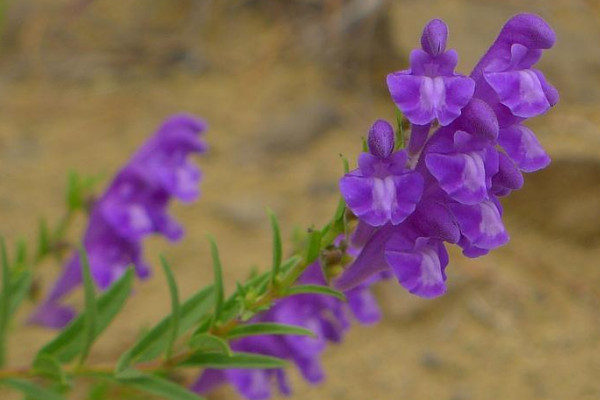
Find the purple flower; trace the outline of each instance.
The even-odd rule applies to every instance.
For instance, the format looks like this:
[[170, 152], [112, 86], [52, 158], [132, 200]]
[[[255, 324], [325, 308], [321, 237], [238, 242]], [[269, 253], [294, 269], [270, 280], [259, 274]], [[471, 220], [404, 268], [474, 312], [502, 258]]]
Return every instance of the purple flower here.
[[410, 69], [389, 74], [387, 78], [387, 83], [392, 99], [410, 122], [417, 125], [425, 125], [437, 119], [442, 126], [448, 125], [461, 114], [461, 110], [469, 101], [474, 94], [475, 85], [472, 79], [453, 73], [458, 61], [457, 53], [453, 50], [445, 51], [448, 31], [446, 25], [441, 20], [435, 19], [426, 26], [421, 37], [422, 50], [413, 50], [410, 57]]
[[[206, 147], [199, 135], [207, 128], [203, 121], [194, 117], [181, 114], [167, 119], [155, 134], [136, 153], [117, 175], [92, 210], [83, 241], [89, 259], [92, 276], [99, 287], [105, 290], [132, 265], [140, 278], [147, 278], [151, 271], [142, 259], [142, 238], [152, 234], [160, 234], [171, 240], [178, 240], [182, 235], [184, 230], [168, 215], [167, 208], [170, 199], [174, 197], [184, 201], [191, 201], [198, 196], [198, 184], [201, 176], [199, 170], [188, 160], [190, 153], [203, 153]], [[59, 304], [60, 300], [82, 283], [80, 255], [74, 253], [47, 298], [30, 319], [34, 323], [57, 328], [64, 326], [74, 315], [74, 311]]]
[[408, 156], [405, 151], [394, 152], [394, 131], [390, 124], [382, 120], [378, 120], [371, 127], [368, 138], [369, 152], [361, 154], [359, 158], [359, 168], [345, 175], [340, 181], [341, 192], [349, 207], [359, 218], [373, 226], [381, 226], [389, 222], [394, 225], [399, 224], [413, 212], [423, 190], [423, 180], [419, 174], [407, 169], [406, 165]]
[[558, 102], [558, 92], [546, 80], [543, 73], [531, 67], [541, 58], [542, 50], [551, 48], [555, 41], [555, 35], [552, 29], [541, 17], [531, 14], [520, 14], [508, 20], [496, 40], [472, 72], [471, 77], [476, 81], [477, 85], [475, 96], [488, 102], [498, 113], [501, 127], [511, 125], [520, 121], [543, 113]]
[[[349, 311], [361, 324], [371, 324], [377, 322], [381, 316], [375, 300], [370, 291], [370, 286], [383, 277], [374, 277], [346, 293], [348, 304], [332, 297], [316, 294], [303, 294], [285, 298], [279, 301], [266, 313], [257, 315], [251, 322], [274, 322], [302, 326], [313, 331], [317, 337], [262, 335], [243, 338], [232, 342], [231, 346], [234, 350], [273, 356], [292, 361], [299, 369], [304, 379], [313, 384], [321, 382], [324, 377], [320, 357], [328, 342], [339, 342], [350, 327]], [[280, 392], [286, 395], [291, 393], [285, 371], [281, 369], [253, 369], [249, 370], [233, 369], [216, 371], [218, 370], [205, 370], [192, 387], [197, 393], [207, 393], [216, 386], [228, 382], [243, 396], [251, 400], [262, 400], [272, 397], [272, 387], [274, 380]], [[302, 284], [326, 285], [319, 263], [312, 263], [298, 281]]]
[[[441, 21], [435, 20], [426, 25], [421, 41], [423, 50], [415, 50], [411, 56], [411, 70], [388, 75], [388, 84], [394, 100], [412, 124], [408, 160], [402, 160], [405, 169], [402, 174], [417, 174], [423, 183], [420, 195], [411, 198], [410, 212], [395, 220], [387, 212], [374, 219], [374, 196], [368, 197], [368, 191], [356, 183], [357, 177], [372, 179], [361, 154], [358, 169], [342, 178], [340, 185], [344, 199], [360, 220], [353, 237], [353, 244], [361, 248], [360, 253], [335, 282], [337, 289], [348, 291], [380, 273], [393, 273], [405, 290], [422, 297], [434, 297], [445, 293], [445, 269], [449, 261], [444, 242], [459, 245], [466, 257], [479, 257], [508, 242], [509, 238], [502, 220], [502, 209], [497, 197], [506, 196], [523, 185], [523, 172], [531, 172], [546, 167], [550, 160], [532, 131], [521, 124], [525, 119], [544, 112], [558, 101], [557, 92], [533, 66], [540, 58], [542, 49], [550, 48], [554, 42], [554, 33], [540, 17], [523, 13], [508, 21], [494, 44], [477, 65], [470, 78], [454, 76], [456, 53], [444, 50], [448, 30]], [[414, 183], [400, 182], [394, 189], [395, 193], [415, 192]], [[394, 153], [377, 151], [380, 159], [403, 158], [404, 151]], [[465, 87], [452, 87], [450, 78], [471, 85], [469, 95], [465, 96]], [[445, 114], [435, 107], [442, 103], [455, 112]], [[437, 117], [441, 126], [430, 134], [431, 122]], [[391, 168], [382, 168], [386, 176], [396, 174]], [[460, 104], [451, 102], [456, 98], [465, 99]]]

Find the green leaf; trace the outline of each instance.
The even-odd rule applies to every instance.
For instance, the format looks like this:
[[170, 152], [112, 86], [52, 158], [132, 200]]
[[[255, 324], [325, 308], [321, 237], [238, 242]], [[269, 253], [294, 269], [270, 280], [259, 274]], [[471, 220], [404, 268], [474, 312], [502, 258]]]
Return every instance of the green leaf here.
[[238, 352], [233, 354], [232, 356], [228, 356], [216, 353], [198, 353], [179, 364], [183, 366], [198, 367], [220, 369], [238, 368], [243, 369], [252, 369], [256, 368], [261, 369], [280, 368], [284, 368], [287, 364], [284, 360], [274, 357], [249, 353]]
[[49, 389], [24, 380], [18, 379], [4, 379], [0, 381], [0, 384], [4, 384], [9, 386], [23, 393], [28, 399], [35, 400], [66, 400], [62, 395], [56, 392]]
[[293, 255], [288, 259], [283, 262], [281, 266], [281, 271], [283, 272], [287, 272], [293, 268], [299, 263], [302, 261], [302, 257], [298, 255]]
[[346, 301], [346, 297], [343, 293], [326, 286], [316, 285], [300, 285], [296, 286], [293, 286], [286, 291], [286, 296], [301, 294], [319, 294], [331, 296], [335, 297], [343, 301]]
[[395, 113], [397, 126], [396, 135], [395, 140], [396, 138], [396, 143], [395, 150], [402, 149], [405, 147], [405, 139], [403, 125], [403, 121], [404, 117], [402, 113], [399, 109], [396, 108]]
[[349, 163], [346, 157], [341, 154], [340, 155], [340, 156], [342, 160], [343, 166], [343, 170], [345, 174], [348, 174], [350, 170]]
[[280, 271], [282, 258], [282, 246], [281, 235], [279, 226], [276, 215], [270, 210], [267, 210], [270, 222], [272, 228], [273, 242], [273, 249], [271, 281], [272, 284], [276, 284], [275, 283]]
[[54, 357], [50, 355], [46, 354], [42, 354], [36, 358], [33, 363], [33, 369], [36, 374], [43, 376], [54, 381], [59, 384], [64, 386], [68, 384], [68, 380], [67, 376], [63, 370], [59, 361]]
[[164, 256], [161, 256], [161, 261], [162, 267], [166, 276], [169, 288], [171, 300], [171, 316], [172, 316], [170, 325], [171, 333], [169, 336], [165, 353], [166, 359], [170, 359], [171, 357], [174, 344], [178, 336], [180, 316], [180, 310], [179, 297], [177, 285], [171, 269]]
[[256, 324], [241, 325], [232, 329], [227, 333], [227, 337], [230, 339], [256, 335], [295, 335], [315, 337], [316, 335], [311, 331], [302, 327], [292, 325], [273, 323], [254, 323]]
[[189, 340], [188, 344], [190, 348], [194, 351], [205, 353], [206, 352], [215, 352], [225, 354], [231, 357], [232, 353], [230, 347], [226, 341], [216, 336], [209, 334], [204, 333], [200, 333], [195, 335]]
[[122, 378], [117, 380], [124, 385], [133, 387], [141, 391], [145, 392], [170, 400], [203, 400], [204, 398], [188, 390], [183, 386], [157, 376], [155, 375], [142, 374], [127, 378]]
[[[116, 371], [123, 371], [132, 363], [152, 360], [165, 351], [169, 338], [170, 328], [172, 324], [170, 315], [162, 320], [150, 330], [143, 335], [132, 347], [121, 356], [117, 364]], [[214, 299], [213, 294], [214, 288], [210, 286], [203, 289], [181, 304], [178, 336], [180, 336], [196, 325], [212, 308]]]
[[306, 264], [310, 264], [318, 258], [321, 251], [321, 242], [322, 236], [320, 231], [316, 230], [313, 230], [308, 233], [306, 250], [305, 261], [306, 259]]
[[85, 249], [82, 247], [79, 252], [81, 261], [83, 281], [84, 291], [84, 308], [83, 319], [84, 323], [83, 334], [83, 345], [80, 358], [79, 363], [83, 364], [88, 356], [96, 336], [96, 327], [97, 309], [94, 283], [91, 274], [90, 264]]
[[224, 298], [224, 289], [222, 273], [222, 269], [221, 262], [219, 257], [218, 248], [214, 239], [212, 236], [209, 236], [210, 245], [213, 264], [214, 278], [215, 283], [214, 284], [215, 297], [214, 308], [214, 314], [212, 322], [213, 326], [219, 319], [223, 310]]
[[[129, 268], [122, 277], [100, 296], [97, 302], [97, 312], [95, 324], [95, 337], [102, 333], [121, 309], [129, 296], [134, 274], [133, 268]], [[47, 354], [55, 356], [59, 362], [63, 363], [71, 361], [76, 355], [81, 353], [84, 349], [86, 337], [84, 315], [79, 315], [61, 332], [52, 341], [47, 344], [39, 351], [38, 355]]]
[[28, 295], [33, 281], [33, 275], [31, 271], [26, 270], [22, 270], [15, 273], [13, 271], [13, 276], [10, 291], [11, 295], [10, 302], [10, 315], [14, 314], [22, 302]]
[[10, 303], [11, 299], [10, 274], [9, 263], [4, 238], [0, 237], [0, 247], [1, 255], [0, 253], [1, 274], [2, 282], [0, 296], [0, 366], [4, 365], [6, 357], [6, 333], [8, 326], [10, 315]]
[[27, 262], [27, 248], [26, 243], [24, 239], [19, 239], [17, 242], [15, 254], [15, 259], [13, 265], [17, 268], [22, 268], [26, 266]]
[[38, 225], [37, 253], [37, 259], [41, 258], [50, 252], [51, 235], [46, 221], [45, 219], [40, 219]]
[[80, 181], [78, 174], [74, 171], [70, 171], [68, 177], [66, 199], [67, 208], [72, 211], [77, 210], [82, 207], [83, 203]]

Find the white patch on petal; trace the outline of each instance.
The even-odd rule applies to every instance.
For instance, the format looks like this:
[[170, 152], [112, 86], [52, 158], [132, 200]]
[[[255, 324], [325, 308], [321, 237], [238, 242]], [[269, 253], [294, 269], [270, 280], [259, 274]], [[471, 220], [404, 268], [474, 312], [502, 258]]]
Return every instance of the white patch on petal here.
[[133, 204], [128, 207], [128, 212], [129, 222], [132, 228], [137, 231], [144, 231], [152, 227], [152, 222], [149, 216], [144, 207], [138, 204]]
[[392, 210], [397, 206], [396, 190], [392, 176], [389, 176], [383, 179], [379, 178], [374, 178], [372, 193], [373, 199], [373, 208], [384, 213], [388, 219], [391, 219]]
[[177, 168], [176, 173], [176, 188], [177, 192], [182, 193], [194, 193], [197, 188], [197, 183], [193, 173], [185, 167], [180, 167], [182, 168]]
[[463, 156], [465, 163], [461, 179], [467, 189], [473, 192], [478, 191], [481, 187], [485, 185], [484, 181], [482, 182], [480, 178], [485, 176], [485, 172], [484, 163], [482, 158], [479, 154], [475, 153], [464, 153]]
[[540, 103], [544, 103], [546, 100], [544, 92], [540, 82], [536, 74], [531, 70], [523, 70], [519, 72], [519, 89], [520, 97], [524, 103], [531, 104]]
[[481, 203], [480, 211], [481, 209], [481, 221], [479, 226], [479, 230], [486, 236], [492, 238], [497, 236], [501, 234], [504, 230], [499, 213], [495, 205], [489, 201], [485, 201]]
[[420, 89], [420, 103], [423, 110], [431, 110], [433, 109], [438, 110], [445, 107], [445, 103], [446, 91], [443, 78], [438, 76], [433, 78], [429, 77], [423, 77]]
[[432, 286], [437, 285], [441, 280], [442, 282], [441, 266], [438, 255], [435, 250], [435, 249], [427, 245], [420, 249], [420, 251], [422, 256], [421, 261], [421, 271], [420, 280], [423, 286]]

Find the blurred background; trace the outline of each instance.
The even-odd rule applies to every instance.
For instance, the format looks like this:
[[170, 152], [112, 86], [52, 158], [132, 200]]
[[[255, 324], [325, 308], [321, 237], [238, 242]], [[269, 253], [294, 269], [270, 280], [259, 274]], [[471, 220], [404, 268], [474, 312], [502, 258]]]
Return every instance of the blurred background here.
[[[559, 39], [555, 48], [544, 55], [540, 68], [561, 93], [560, 105], [530, 124], [554, 160], [547, 170], [527, 176], [525, 188], [505, 201], [505, 217], [512, 242], [483, 259], [470, 260], [453, 251], [449, 269], [449, 294], [433, 301], [413, 298], [394, 282], [376, 288], [386, 316], [377, 327], [355, 327], [341, 346], [331, 346], [324, 355], [327, 380], [319, 387], [310, 387], [293, 372], [294, 399], [416, 399], [457, 400], [492, 399], [600, 399], [600, 84], [600, 0], [286, 0], [4, 0], [0, 2], [0, 234], [13, 243], [19, 236], [33, 240], [39, 216], [58, 218], [63, 209], [63, 196], [68, 170], [105, 177], [104, 184], [167, 115], [184, 110], [206, 118], [211, 127], [206, 136], [211, 152], [197, 160], [205, 174], [200, 202], [172, 208], [187, 229], [185, 239], [173, 246], [160, 239], [149, 242], [146, 259], [157, 268], [157, 255], [164, 251], [174, 267], [184, 296], [212, 280], [206, 234], [213, 233], [220, 245], [229, 290], [255, 266], [263, 267], [270, 262], [270, 232], [264, 209], [267, 205], [280, 216], [283, 233], [290, 238], [295, 227], [322, 226], [332, 214], [337, 200], [337, 182], [341, 173], [340, 153], [352, 160], [360, 152], [361, 140], [374, 118], [394, 119], [394, 106], [385, 87], [386, 73], [406, 68], [409, 51], [418, 45], [422, 26], [433, 17], [443, 18], [450, 27], [449, 47], [459, 50], [459, 71], [467, 75], [510, 16], [523, 10], [540, 14], [553, 26]], [[147, 327], [169, 311], [167, 287], [161, 274], [140, 284], [123, 312], [94, 348], [92, 359], [101, 363], [113, 360]], [[32, 306], [28, 305], [15, 325], [10, 341], [10, 365], [25, 365], [51, 332], [21, 324]], [[50, 261], [39, 267], [39, 287], [44, 292], [61, 269]], [[212, 395], [214, 399], [235, 399], [233, 390], [225, 388]], [[84, 224], [80, 220], [70, 234], [77, 241]], [[79, 389], [72, 398], [88, 399], [87, 389]], [[130, 398], [113, 393], [106, 398]]]

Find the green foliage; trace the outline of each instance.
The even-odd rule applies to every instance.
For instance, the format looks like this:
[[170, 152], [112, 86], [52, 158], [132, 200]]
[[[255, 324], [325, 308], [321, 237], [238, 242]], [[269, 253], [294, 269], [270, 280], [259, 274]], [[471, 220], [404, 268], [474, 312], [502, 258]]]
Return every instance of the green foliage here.
[[183, 361], [180, 365], [188, 367], [198, 367], [218, 369], [227, 369], [232, 368], [249, 369], [260, 368], [264, 369], [277, 368], [284, 368], [287, 364], [285, 361], [275, 357], [261, 355], [250, 353], [237, 352], [230, 356], [216, 353], [199, 353], [192, 356]]
[[270, 222], [272, 229], [273, 241], [272, 250], [273, 254], [272, 258], [271, 279], [271, 284], [276, 285], [279, 274], [281, 268], [282, 256], [282, 246], [281, 235], [279, 225], [277, 218], [274, 213], [270, 210], [268, 210], [268, 214]]
[[85, 209], [88, 197], [90, 196], [94, 188], [99, 181], [99, 177], [83, 177], [74, 171], [70, 171], [68, 178], [67, 187], [65, 199], [68, 210], [72, 212]]
[[25, 380], [19, 379], [4, 379], [0, 380], [0, 384], [3, 384], [12, 387], [12, 388], [21, 392], [25, 395], [27, 399], [36, 400], [66, 400], [61, 394], [56, 392], [52, 390], [35, 384]]
[[96, 330], [97, 320], [97, 308], [95, 294], [94, 283], [92, 278], [90, 264], [85, 250], [81, 247], [80, 252], [80, 257], [82, 269], [84, 292], [84, 305], [83, 320], [84, 324], [83, 329], [83, 344], [80, 353], [80, 364], [83, 364], [88, 356], [94, 341], [97, 335]]
[[161, 263], [168, 282], [171, 300], [171, 322], [170, 327], [171, 333], [168, 339], [165, 353], [166, 359], [170, 359], [171, 357], [174, 344], [178, 336], [180, 316], [181, 315], [178, 290], [176, 282], [170, 267], [164, 256], [161, 256]]
[[[117, 363], [116, 370], [117, 372], [125, 370], [132, 364], [151, 360], [157, 357], [166, 351], [170, 338], [172, 323], [172, 316], [167, 316], [151, 329], [142, 336], [134, 345], [121, 356]], [[214, 286], [209, 286], [199, 291], [186, 301], [180, 307], [180, 318], [178, 326], [178, 337], [185, 333], [202, 321], [214, 304]]]
[[[64, 363], [71, 361], [79, 354], [84, 352], [88, 338], [86, 330], [88, 316], [84, 313], [75, 318], [69, 325], [39, 351], [38, 356], [43, 354], [55, 357], [59, 362]], [[130, 293], [134, 272], [130, 267], [121, 278], [116, 282], [104, 293], [98, 298], [94, 325], [93, 338], [95, 338], [102, 333], [122, 308]]]
[[191, 337], [188, 343], [189, 347], [194, 351], [200, 353], [206, 353], [215, 352], [225, 354], [231, 357], [232, 352], [227, 341], [213, 335], [205, 333], [198, 333]]
[[255, 324], [241, 325], [237, 326], [229, 331], [226, 336], [230, 339], [258, 335], [294, 335], [315, 337], [314, 332], [299, 326], [290, 325], [275, 323], [253, 323]]
[[10, 315], [11, 288], [10, 287], [10, 270], [6, 246], [3, 238], [0, 238], [0, 261], [2, 284], [1, 282], [0, 303], [0, 366], [4, 364], [6, 356], [6, 333], [8, 326]]
[[346, 302], [346, 297], [343, 293], [331, 288], [327, 286], [315, 285], [306, 285], [300, 285], [294, 286], [290, 288], [286, 291], [286, 295], [290, 296], [300, 294], [320, 294], [325, 295], [332, 296]]
[[51, 247], [51, 236], [50, 231], [48, 227], [47, 221], [44, 219], [40, 219], [38, 223], [37, 246], [37, 252], [36, 257], [38, 260], [42, 258], [47, 255], [50, 251]]
[[210, 245], [213, 264], [214, 280], [214, 312], [212, 321], [211, 323], [213, 327], [216, 324], [220, 317], [223, 310], [224, 298], [224, 288], [222, 272], [222, 267], [219, 255], [218, 248], [215, 241], [213, 237], [209, 236]]
[[395, 133], [395, 150], [404, 149], [406, 144], [405, 141], [404, 127], [403, 125], [404, 121], [404, 117], [401, 111], [396, 107], [395, 112], [397, 129]]
[[46, 354], [40, 354], [34, 361], [33, 366], [33, 370], [36, 374], [44, 377], [53, 381], [57, 383], [61, 386], [69, 386], [69, 378], [66, 373], [63, 369], [59, 361], [54, 357], [50, 355]]
[[145, 374], [140, 373], [135, 375], [135, 376], [117, 379], [122, 384], [134, 387], [139, 390], [155, 395], [160, 396], [165, 399], [172, 400], [202, 400], [204, 398], [188, 390], [184, 387], [175, 383], [155, 375]]

